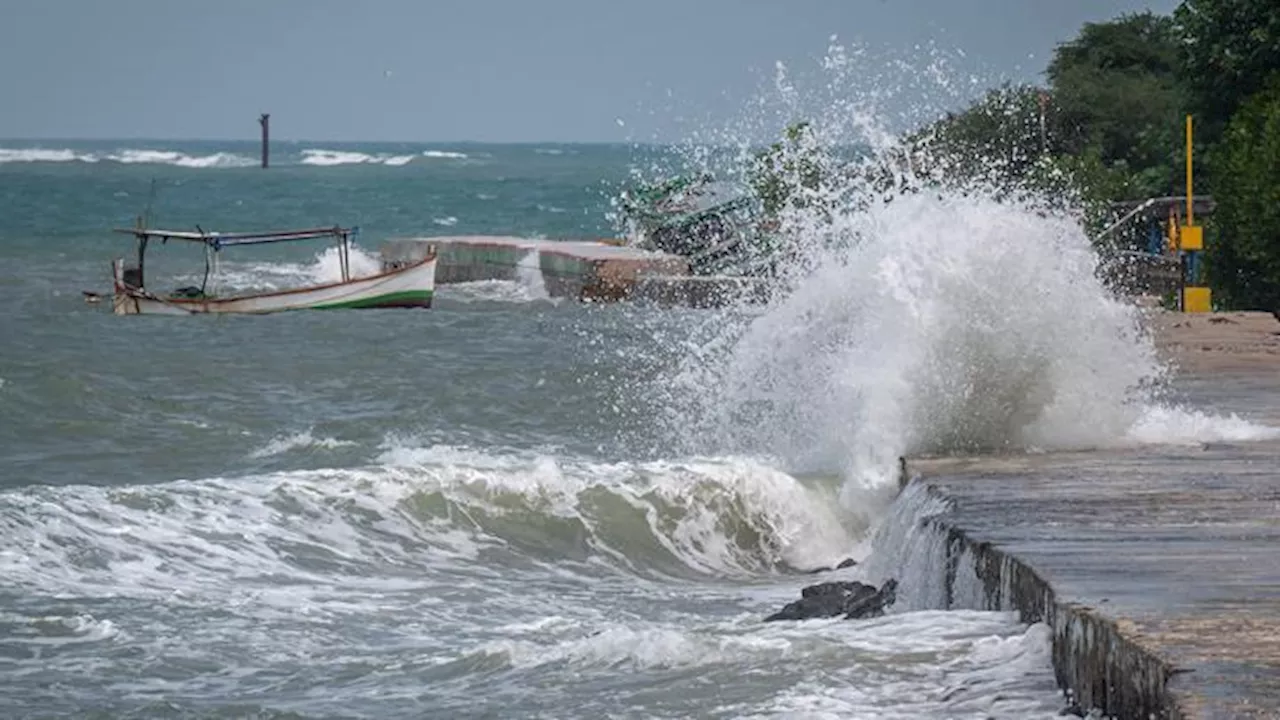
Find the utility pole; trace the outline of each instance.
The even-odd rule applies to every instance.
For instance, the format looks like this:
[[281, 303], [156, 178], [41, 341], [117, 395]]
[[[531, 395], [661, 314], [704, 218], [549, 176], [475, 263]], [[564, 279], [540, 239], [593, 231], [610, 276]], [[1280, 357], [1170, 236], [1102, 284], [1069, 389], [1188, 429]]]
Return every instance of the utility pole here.
[[264, 170], [269, 167], [269, 114], [264, 113], [259, 117], [259, 122], [261, 126], [261, 166]]

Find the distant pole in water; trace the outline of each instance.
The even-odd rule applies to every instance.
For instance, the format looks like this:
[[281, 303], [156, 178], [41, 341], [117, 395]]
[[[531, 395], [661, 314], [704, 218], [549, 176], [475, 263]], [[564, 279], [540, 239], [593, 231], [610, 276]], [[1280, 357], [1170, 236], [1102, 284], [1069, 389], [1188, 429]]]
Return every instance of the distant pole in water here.
[[264, 170], [269, 167], [269, 114], [264, 113], [259, 117], [259, 122], [261, 126], [261, 166]]

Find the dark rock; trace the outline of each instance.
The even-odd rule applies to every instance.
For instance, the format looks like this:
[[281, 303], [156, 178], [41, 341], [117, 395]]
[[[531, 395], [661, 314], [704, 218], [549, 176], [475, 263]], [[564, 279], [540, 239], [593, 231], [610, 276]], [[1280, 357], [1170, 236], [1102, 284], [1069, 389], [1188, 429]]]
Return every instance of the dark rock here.
[[855, 602], [846, 603], [845, 609], [846, 613], [846, 619], [856, 619], [878, 617], [884, 614], [884, 610], [896, 601], [897, 580], [889, 578], [880, 589], [870, 596], [866, 596]]
[[803, 598], [834, 595], [841, 596], [859, 595], [865, 593], [875, 593], [875, 587], [854, 581], [832, 581], [809, 586], [802, 589], [801, 594]]
[[857, 561], [851, 558], [847, 558], [840, 562], [836, 567], [836, 569], [844, 569], [849, 567], [853, 567], [857, 565]]
[[787, 604], [782, 610], [767, 617], [764, 621], [793, 620], [833, 617], [843, 615], [849, 619], [879, 616], [896, 598], [896, 580], [888, 580], [881, 589], [855, 581], [841, 581], [822, 583], [806, 587], [801, 592], [801, 599]]

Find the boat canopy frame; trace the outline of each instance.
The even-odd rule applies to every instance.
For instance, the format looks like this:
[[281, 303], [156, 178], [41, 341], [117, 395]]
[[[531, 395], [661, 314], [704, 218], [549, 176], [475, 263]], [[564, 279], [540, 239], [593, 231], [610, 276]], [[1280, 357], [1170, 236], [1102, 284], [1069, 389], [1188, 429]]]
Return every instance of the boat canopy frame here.
[[350, 246], [359, 233], [359, 226], [345, 228], [338, 226], [265, 232], [231, 233], [209, 232], [197, 226], [195, 231], [140, 228], [113, 228], [114, 233], [133, 235], [137, 241], [137, 279], [139, 288], [145, 287], [144, 271], [146, 250], [150, 240], [157, 239], [164, 243], [171, 239], [204, 244], [205, 250], [205, 270], [200, 289], [201, 295], [206, 292], [211, 273], [216, 269], [217, 255], [223, 248], [229, 247], [303, 241], [326, 238], [335, 238], [339, 252], [339, 260], [342, 282], [350, 282]]

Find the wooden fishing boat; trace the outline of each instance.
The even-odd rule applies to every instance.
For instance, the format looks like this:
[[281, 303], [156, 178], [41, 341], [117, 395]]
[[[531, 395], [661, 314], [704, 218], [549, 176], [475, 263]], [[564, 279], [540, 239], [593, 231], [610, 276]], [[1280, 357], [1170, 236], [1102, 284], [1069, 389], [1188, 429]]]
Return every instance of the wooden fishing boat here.
[[[121, 257], [112, 262], [114, 314], [156, 314], [179, 315], [211, 313], [233, 313], [256, 314], [305, 309], [352, 309], [359, 308], [430, 307], [434, 293], [436, 258], [434, 249], [418, 262], [384, 270], [379, 274], [357, 278], [350, 275], [350, 244], [358, 229], [340, 227], [257, 233], [217, 233], [147, 229], [140, 227], [114, 231], [133, 235], [137, 241], [137, 264], [129, 267]], [[216, 283], [218, 256], [227, 247], [334, 238], [338, 246], [341, 281], [261, 293], [220, 296], [210, 287], [211, 278]], [[151, 240], [178, 240], [204, 244], [206, 269], [200, 287], [183, 287], [167, 293], [156, 293], [147, 289], [144, 273], [147, 248]]]

